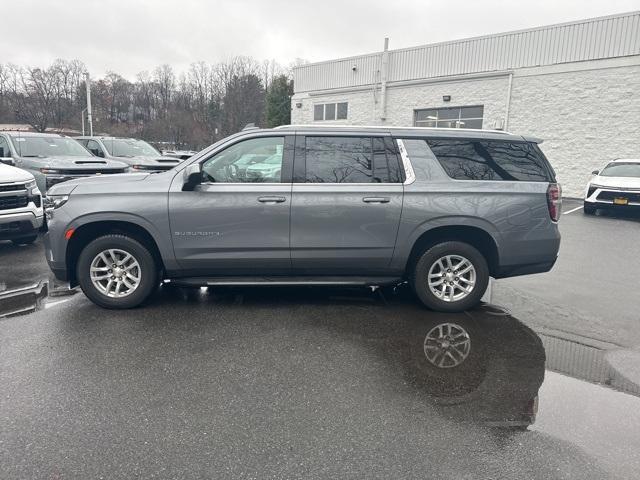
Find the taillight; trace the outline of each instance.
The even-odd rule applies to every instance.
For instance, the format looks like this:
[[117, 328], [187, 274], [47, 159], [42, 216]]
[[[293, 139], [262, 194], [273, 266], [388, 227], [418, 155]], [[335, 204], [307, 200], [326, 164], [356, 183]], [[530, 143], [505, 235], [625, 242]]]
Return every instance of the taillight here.
[[552, 221], [557, 222], [559, 218], [561, 211], [562, 200], [561, 197], [561, 186], [556, 183], [550, 183], [547, 190], [547, 201], [549, 213], [550, 217]]

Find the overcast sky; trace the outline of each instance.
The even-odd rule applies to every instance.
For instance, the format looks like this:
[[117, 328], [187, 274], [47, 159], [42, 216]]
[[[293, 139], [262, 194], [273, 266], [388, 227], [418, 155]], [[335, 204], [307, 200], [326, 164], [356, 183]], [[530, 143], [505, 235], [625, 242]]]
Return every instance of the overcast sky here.
[[248, 55], [260, 59], [274, 59], [286, 66], [298, 57], [312, 62], [382, 50], [384, 36], [389, 36], [392, 49], [532, 27], [630, 11], [640, 8], [640, 0], [542, 0], [525, 2], [516, 0], [450, 0], [442, 1], [420, 0], [318, 0], [314, 1], [254, 0], [3, 0], [1, 2], [0, 63], [10, 62], [22, 65], [46, 66], [55, 58], [81, 59], [95, 78], [111, 70], [133, 79], [138, 71], [149, 70], [162, 63], [171, 64], [178, 73], [196, 61], [216, 62], [238, 55]]

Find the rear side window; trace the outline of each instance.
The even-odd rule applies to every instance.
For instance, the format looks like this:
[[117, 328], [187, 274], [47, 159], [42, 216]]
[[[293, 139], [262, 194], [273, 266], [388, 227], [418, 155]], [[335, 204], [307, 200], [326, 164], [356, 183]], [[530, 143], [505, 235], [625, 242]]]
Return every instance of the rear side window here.
[[490, 141], [447, 139], [429, 139], [427, 143], [446, 172], [450, 177], [460, 180], [489, 180], [546, 182], [553, 180], [553, 173], [541, 152], [535, 145], [527, 142]]
[[305, 181], [311, 183], [401, 183], [398, 160], [391, 143], [382, 138], [373, 137], [352, 137], [306, 136], [305, 141], [306, 170]]

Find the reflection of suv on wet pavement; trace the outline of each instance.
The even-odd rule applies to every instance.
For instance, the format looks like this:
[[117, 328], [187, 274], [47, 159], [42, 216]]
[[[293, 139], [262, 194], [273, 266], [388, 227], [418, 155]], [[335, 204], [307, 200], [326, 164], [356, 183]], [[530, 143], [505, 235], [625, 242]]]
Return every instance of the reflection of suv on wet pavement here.
[[30, 244], [36, 240], [38, 231], [42, 226], [44, 216], [41, 193], [37, 186], [33, 176], [27, 172], [9, 165], [14, 160], [5, 156], [6, 141], [0, 136], [0, 240], [9, 240], [18, 245]]
[[7, 157], [11, 157], [15, 166], [31, 173], [35, 178], [40, 189], [43, 193], [53, 185], [69, 180], [88, 176], [124, 173], [128, 171], [128, 167], [125, 163], [108, 159], [98, 158], [94, 156], [73, 139], [62, 135], [30, 132], [0, 132], [0, 138], [7, 149]]
[[[414, 128], [290, 126], [267, 130], [252, 129], [227, 137], [169, 171], [156, 174], [96, 178], [59, 184], [49, 192], [49, 231], [45, 237], [47, 261], [58, 278], [78, 284], [92, 301], [107, 308], [128, 308], [142, 303], [164, 279], [178, 285], [196, 286], [261, 284], [344, 285], [382, 286], [408, 281], [421, 301], [430, 308], [445, 311], [460, 311], [479, 303], [491, 276], [498, 278], [549, 271], [555, 263], [560, 241], [557, 223], [560, 211], [560, 190], [553, 171], [538, 146], [539, 140], [500, 132]], [[272, 158], [278, 158], [279, 169], [273, 167]]]
[[168, 170], [180, 163], [181, 159], [169, 156], [163, 156], [153, 147], [143, 140], [128, 138], [123, 138], [99, 136], [80, 136], [74, 138], [94, 155], [98, 157], [120, 161], [128, 164], [133, 171], [161, 171]]

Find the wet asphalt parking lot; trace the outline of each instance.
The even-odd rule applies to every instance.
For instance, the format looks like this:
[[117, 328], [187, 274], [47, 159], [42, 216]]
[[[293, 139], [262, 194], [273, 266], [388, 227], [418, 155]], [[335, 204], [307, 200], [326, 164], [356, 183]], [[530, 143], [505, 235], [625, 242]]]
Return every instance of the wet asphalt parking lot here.
[[[41, 243], [19, 248], [0, 242], [0, 291], [15, 315], [0, 319], [0, 478], [475, 478], [634, 478], [640, 468], [640, 397], [595, 382], [584, 370], [596, 357], [585, 356], [584, 346], [630, 350], [640, 345], [639, 302], [631, 276], [640, 264], [636, 245], [640, 224], [635, 218], [612, 216], [586, 217], [579, 211], [562, 216], [563, 245], [558, 263], [552, 273], [495, 282], [490, 300], [511, 312], [491, 306], [452, 316], [425, 311], [404, 288], [373, 293], [363, 289], [253, 288], [179, 289], [165, 285], [146, 307], [128, 311], [105, 311], [93, 305], [80, 293], [71, 296], [49, 281]], [[449, 323], [464, 326], [470, 333], [471, 350], [463, 368], [439, 370], [424, 359], [424, 337], [434, 326]], [[44, 299], [43, 286], [54, 295]], [[6, 295], [22, 289], [25, 295]]]

